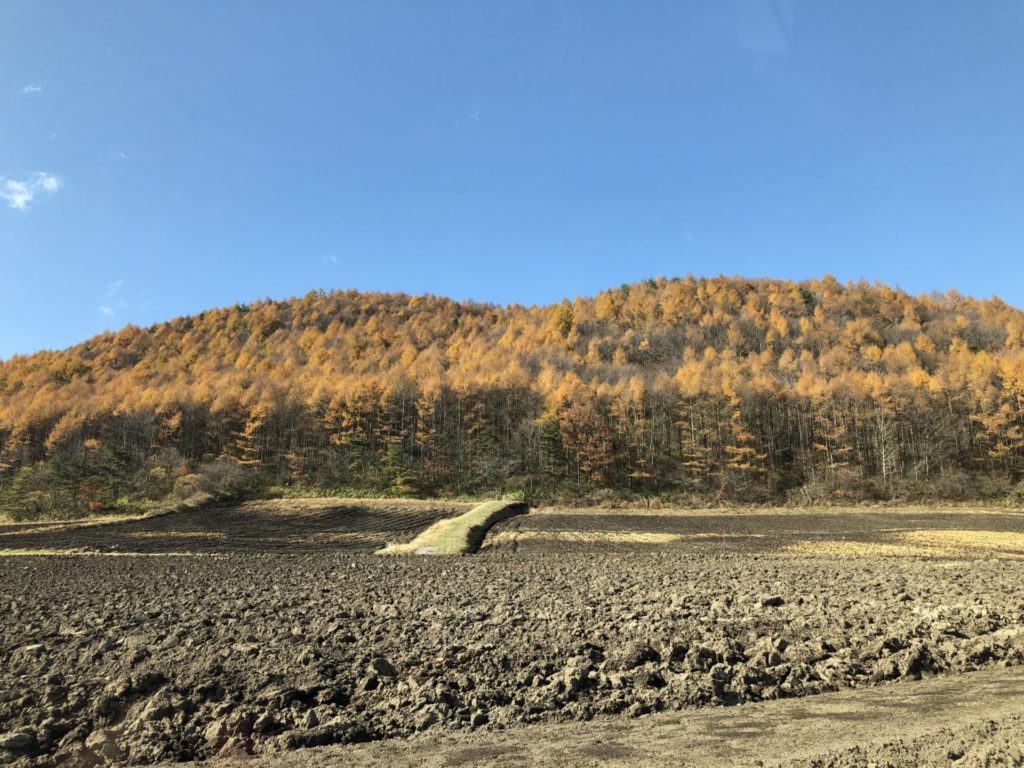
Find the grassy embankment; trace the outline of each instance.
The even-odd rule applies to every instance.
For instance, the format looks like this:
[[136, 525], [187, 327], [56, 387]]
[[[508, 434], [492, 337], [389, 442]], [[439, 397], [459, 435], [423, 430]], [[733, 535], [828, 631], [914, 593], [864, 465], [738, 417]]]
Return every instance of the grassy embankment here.
[[488, 530], [497, 523], [512, 516], [527, 513], [528, 507], [525, 503], [517, 501], [490, 501], [479, 505], [462, 515], [438, 521], [432, 525], [410, 542], [402, 544], [390, 544], [376, 553], [395, 555], [404, 554], [432, 554], [445, 555], [466, 554], [474, 552], [479, 548]]
[[216, 501], [217, 497], [212, 494], [200, 491], [183, 500], [177, 500], [155, 503], [145, 511], [137, 513], [91, 515], [71, 518], [51, 518], [45, 517], [38, 519], [32, 518], [26, 519], [0, 514], [0, 527], [10, 526], [47, 528], [66, 527], [84, 527], [119, 523], [197, 509]]

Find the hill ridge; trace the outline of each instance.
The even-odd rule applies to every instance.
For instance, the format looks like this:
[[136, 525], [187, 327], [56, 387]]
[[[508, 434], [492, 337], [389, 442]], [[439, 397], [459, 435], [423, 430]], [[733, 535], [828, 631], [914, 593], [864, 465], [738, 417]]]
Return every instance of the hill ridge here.
[[125, 478], [158, 470], [160, 492], [219, 459], [224, 473], [242, 471], [266, 484], [410, 494], [483, 492], [683, 494], [724, 499], [873, 498], [945, 485], [979, 495], [1006, 492], [1024, 472], [1024, 313], [996, 298], [978, 301], [953, 292], [917, 297], [878, 283], [687, 277], [650, 280], [544, 306], [498, 305], [395, 293], [336, 291], [215, 309], [142, 328], [130, 325], [59, 352], [41, 352], [0, 362], [0, 504], [16, 507], [57, 480], [65, 486], [62, 504], [81, 509], [138, 504], [140, 490]]

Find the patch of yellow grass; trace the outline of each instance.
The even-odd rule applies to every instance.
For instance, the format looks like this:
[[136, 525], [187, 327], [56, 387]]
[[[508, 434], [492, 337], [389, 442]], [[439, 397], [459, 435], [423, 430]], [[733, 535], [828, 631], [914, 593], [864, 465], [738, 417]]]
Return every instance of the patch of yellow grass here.
[[150, 557], [209, 556], [209, 553], [172, 552], [151, 553], [83, 550], [79, 549], [8, 549], [0, 548], [0, 557], [64, 556], [103, 557]]
[[80, 550], [68, 549], [23, 549], [14, 548], [10, 549], [0, 549], [0, 557], [7, 556], [36, 556], [38, 555], [47, 556], [83, 555], [88, 554]]
[[903, 532], [890, 536], [887, 541], [871, 542], [845, 541], [803, 541], [783, 548], [782, 553], [797, 556], [824, 557], [873, 557], [877, 556], [898, 557], [922, 556], [927, 557], [978, 558], [1012, 559], [1024, 557], [1024, 534], [1016, 532], [989, 531], [949, 530], [930, 529]]
[[903, 533], [902, 538], [909, 542], [926, 546], [953, 547], [991, 551], [1009, 555], [1024, 556], [1024, 533], [1003, 531], [939, 530], [918, 530]]
[[67, 521], [37, 521], [17, 520], [7, 515], [0, 514], [0, 528], [10, 526], [27, 525], [25, 524], [35, 523], [41, 525], [54, 525], [65, 524]]
[[1024, 510], [1001, 508], [941, 507], [911, 506], [895, 507], [804, 507], [660, 508], [630, 507], [618, 508], [546, 507], [531, 511], [531, 515], [568, 517], [579, 516], [590, 517], [599, 516], [672, 517], [710, 517], [729, 516], [744, 517], [820, 515], [824, 516], [870, 514], [919, 516], [924, 515], [987, 515], [1022, 516]]
[[559, 542], [585, 544], [600, 543], [665, 544], [691, 540], [719, 540], [727, 538], [763, 538], [764, 534], [680, 533], [625, 531], [561, 531], [524, 530], [520, 531], [503, 531], [489, 538], [485, 546], [493, 546], [501, 544], [512, 544], [527, 541]]
[[803, 541], [785, 546], [780, 550], [780, 554], [802, 557], [819, 557], [838, 558], [861, 557], [900, 557], [923, 556], [952, 556], [952, 550], [944, 551], [935, 548], [894, 543], [827, 540], [815, 540], [813, 541]]
[[198, 509], [214, 500], [213, 496], [204, 492], [199, 492], [178, 503], [159, 506], [138, 514], [117, 514], [97, 515], [69, 520], [46, 520], [17, 522], [8, 517], [0, 517], [0, 527], [31, 523], [33, 527], [7, 532], [3, 535], [14, 535], [74, 529], [136, 521], [185, 511]]
[[459, 516], [441, 520], [433, 524], [409, 543], [401, 544], [390, 544], [376, 554], [433, 554], [448, 555], [469, 553], [477, 549], [490, 527], [504, 519], [526, 511], [526, 505], [520, 502], [493, 501], [484, 503]]
[[366, 532], [318, 532], [314, 534], [300, 533], [289, 535], [277, 536], [263, 539], [268, 543], [294, 545], [306, 544], [314, 541], [318, 544], [331, 543], [342, 543], [372, 541], [379, 541], [382, 535]]
[[320, 497], [300, 497], [296, 498], [283, 498], [261, 499], [242, 502], [237, 505], [238, 510], [265, 513], [295, 514], [328, 512], [337, 507], [358, 507], [369, 510], [381, 509], [388, 511], [398, 508], [405, 507], [412, 511], [435, 509], [439, 506], [472, 509], [472, 503], [445, 500], [390, 498]]
[[226, 538], [226, 533], [209, 531], [138, 531], [125, 534], [131, 538], [155, 539], [168, 538], [193, 539], [215, 539], [222, 540]]
[[20, 525], [30, 526], [18, 530], [10, 531], [4, 531], [4, 535], [8, 536], [76, 529], [115, 523], [135, 521], [144, 519], [150, 515], [138, 514], [136, 515], [104, 515], [72, 520], [40, 521], [24, 521], [18, 522], [8, 518], [0, 518], [0, 529]]
[[527, 531], [502, 531], [488, 540], [486, 546], [496, 546], [502, 544], [512, 544], [531, 541], [559, 542], [585, 544], [594, 543], [616, 543], [661, 544], [676, 542], [684, 537], [680, 534], [645, 532], [611, 531], [594, 532], [525, 530]]

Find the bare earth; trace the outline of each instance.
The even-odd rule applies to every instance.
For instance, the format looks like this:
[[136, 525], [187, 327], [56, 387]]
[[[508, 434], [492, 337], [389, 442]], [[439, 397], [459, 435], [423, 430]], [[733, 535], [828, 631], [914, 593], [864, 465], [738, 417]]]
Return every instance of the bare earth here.
[[379, 557], [369, 554], [390, 541], [408, 540], [435, 520], [466, 510], [464, 505], [316, 500], [257, 503], [102, 526], [4, 526], [0, 532], [0, 687], [0, 762], [29, 765], [141, 764], [257, 756], [268, 765], [658, 764], [709, 765], [1021, 765], [1024, 634], [1024, 513], [978, 509], [637, 511], [538, 510], [495, 526], [479, 554], [463, 557]]
[[326, 551], [370, 553], [390, 542], [406, 541], [437, 520], [461, 514], [471, 508], [471, 504], [435, 502], [328, 499], [282, 499], [177, 513], [150, 518], [136, 519], [116, 525], [22, 523], [0, 527], [0, 549], [44, 549], [52, 551], [80, 550], [85, 552], [159, 554], [224, 554]]
[[719, 766], [835, 766], [868, 765], [891, 766], [952, 765], [956, 766], [1019, 765], [1024, 758], [1024, 669], [1001, 669], [802, 698], [707, 709], [684, 713], [658, 714], [635, 720], [602, 716], [590, 722], [532, 726], [472, 734], [430, 734], [410, 739], [304, 751], [262, 760], [216, 760], [218, 766], [292, 766], [384, 768], [388, 766], [475, 766], [482, 768], [509, 766], [688, 766], [696, 768]]

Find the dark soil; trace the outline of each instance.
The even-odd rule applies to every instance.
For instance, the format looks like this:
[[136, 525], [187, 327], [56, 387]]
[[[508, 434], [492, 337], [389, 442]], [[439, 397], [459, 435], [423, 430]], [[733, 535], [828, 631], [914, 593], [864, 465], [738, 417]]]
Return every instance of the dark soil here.
[[218, 761], [218, 765], [251, 768], [482, 768], [592, 766], [612, 768], [734, 768], [919, 768], [923, 766], [948, 766], [952, 768], [987, 768], [1022, 765], [1024, 756], [1024, 668], [987, 670], [827, 693], [818, 696], [749, 703], [734, 707], [706, 707], [678, 713], [668, 712], [635, 719], [601, 715], [591, 721], [540, 724], [485, 731], [434, 730], [409, 739], [331, 746], [257, 758]]
[[[364, 554], [403, 525], [375, 510], [364, 515], [392, 526], [384, 534], [370, 529], [359, 547], [333, 535], [347, 518], [313, 505], [288, 526], [286, 513], [196, 513], [63, 533], [19, 534], [13, 547], [115, 546], [117, 551], [200, 552], [192, 555], [0, 557], [0, 763], [91, 765], [107, 760], [143, 763], [282, 751], [310, 746], [404, 737], [419, 731], [491, 729], [520, 724], [589, 719], [601, 714], [635, 717], [658, 711], [782, 698], [1024, 662], [1022, 561], [936, 558], [799, 558], [775, 554], [774, 518], [741, 519], [767, 536], [734, 551], [712, 544], [611, 548], [532, 545], [485, 549], [476, 556], [385, 558]], [[226, 532], [218, 550], [185, 533]], [[1000, 530], [1019, 530], [1017, 517], [1003, 515]], [[896, 528], [906, 516], [893, 516], [870, 524]], [[956, 527], [967, 528], [980, 516], [965, 515]]]
[[[685, 540], [669, 543], [673, 549], [686, 548], [702, 554], [710, 552], [746, 552], [766, 554], [796, 543], [837, 541], [871, 543], [888, 541], [902, 533], [914, 531], [980, 531], [1024, 533], [1024, 511], [954, 508], [936, 511], [923, 508], [829, 509], [814, 511], [759, 509], [714, 511], [628, 511], [545, 508], [500, 523], [491, 530], [490, 538], [498, 548], [577, 552], [596, 549], [620, 551], [631, 546], [627, 541], [602, 541], [601, 535], [625, 532], [677, 535]], [[556, 535], [596, 534], [593, 541], [557, 541]], [[535, 535], [537, 539], [509, 544], [502, 533]], [[646, 543], [641, 548], [650, 549], [652, 544]]]
[[456, 516], [472, 508], [472, 504], [404, 501], [351, 501], [332, 499], [301, 499], [264, 501], [202, 509], [107, 525], [55, 524], [22, 524], [0, 527], [0, 549], [70, 549], [105, 552], [172, 553], [308, 552], [312, 550], [363, 552], [370, 553], [390, 542], [406, 541], [439, 519]]

